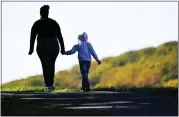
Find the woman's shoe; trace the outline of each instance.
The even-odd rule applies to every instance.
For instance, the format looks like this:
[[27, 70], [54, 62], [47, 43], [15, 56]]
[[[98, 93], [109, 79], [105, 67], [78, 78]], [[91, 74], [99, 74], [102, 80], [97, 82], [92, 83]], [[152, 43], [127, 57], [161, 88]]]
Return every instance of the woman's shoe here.
[[47, 92], [48, 91], [52, 91], [55, 90], [55, 87], [53, 86], [50, 86], [46, 87]]

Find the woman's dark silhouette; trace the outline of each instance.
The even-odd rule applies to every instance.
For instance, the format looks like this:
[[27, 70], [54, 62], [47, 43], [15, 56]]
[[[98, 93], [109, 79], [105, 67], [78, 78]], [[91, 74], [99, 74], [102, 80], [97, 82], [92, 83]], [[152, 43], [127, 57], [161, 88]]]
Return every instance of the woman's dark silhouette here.
[[[47, 88], [50, 89], [54, 89], [53, 85], [54, 81], [55, 66], [55, 62], [57, 57], [59, 53], [59, 44], [60, 42], [61, 48], [61, 53], [64, 54], [65, 49], [63, 39], [61, 32], [60, 27], [56, 21], [50, 18], [48, 18], [49, 10], [49, 6], [47, 5], [45, 5], [40, 8], [40, 12], [41, 18], [34, 23], [31, 30], [30, 45], [30, 49], [29, 54], [30, 56], [33, 52], [35, 39], [37, 35], [37, 46], [36, 50], [41, 62], [43, 70], [44, 81]], [[59, 43], [58, 42], [59, 40]]]

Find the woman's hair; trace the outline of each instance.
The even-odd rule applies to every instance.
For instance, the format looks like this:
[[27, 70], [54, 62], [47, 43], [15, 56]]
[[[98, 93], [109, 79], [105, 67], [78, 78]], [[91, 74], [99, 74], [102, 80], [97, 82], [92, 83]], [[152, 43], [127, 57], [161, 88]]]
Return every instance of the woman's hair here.
[[45, 5], [40, 8], [40, 13], [41, 17], [48, 17], [49, 11], [49, 7], [50, 9], [49, 5]]

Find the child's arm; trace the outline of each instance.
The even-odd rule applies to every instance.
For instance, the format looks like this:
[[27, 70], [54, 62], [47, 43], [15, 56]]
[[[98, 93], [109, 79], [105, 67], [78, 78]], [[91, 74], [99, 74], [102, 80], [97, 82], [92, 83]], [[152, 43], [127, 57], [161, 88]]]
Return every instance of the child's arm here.
[[74, 45], [72, 49], [68, 51], [65, 52], [66, 55], [70, 55], [75, 53], [76, 52], [78, 48], [77, 45]]
[[88, 42], [90, 52], [94, 59], [100, 64], [101, 63], [100, 60], [99, 60], [97, 55], [94, 49], [93, 50], [93, 46], [89, 43]]

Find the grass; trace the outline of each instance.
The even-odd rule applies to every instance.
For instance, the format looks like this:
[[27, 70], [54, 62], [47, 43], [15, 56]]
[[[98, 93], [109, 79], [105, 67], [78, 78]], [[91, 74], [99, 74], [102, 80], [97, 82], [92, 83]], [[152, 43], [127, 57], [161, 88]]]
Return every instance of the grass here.
[[[156, 94], [165, 94], [174, 96], [178, 96], [178, 87], [172, 87], [156, 86], [121, 86], [119, 87], [103, 87], [93, 88], [90, 90], [95, 91], [107, 91], [124, 92], [148, 92]], [[28, 86], [24, 87], [18, 86], [20, 87], [14, 86], [5, 86], [7, 87], [2, 87], [1, 90], [3, 92], [46, 92], [45, 88], [40, 86]], [[78, 92], [81, 91], [77, 88], [62, 88], [58, 87], [52, 92]]]
[[[44, 87], [38, 86], [28, 86], [24, 87], [18, 86], [19, 87], [15, 86], [4, 86], [6, 87], [2, 87], [1, 90], [3, 92], [45, 92], [46, 91]], [[77, 91], [77, 89], [62, 88], [55, 88], [57, 89], [52, 92], [70, 92]]]

